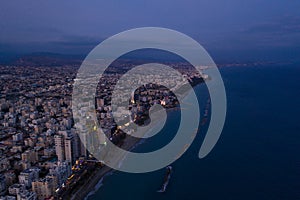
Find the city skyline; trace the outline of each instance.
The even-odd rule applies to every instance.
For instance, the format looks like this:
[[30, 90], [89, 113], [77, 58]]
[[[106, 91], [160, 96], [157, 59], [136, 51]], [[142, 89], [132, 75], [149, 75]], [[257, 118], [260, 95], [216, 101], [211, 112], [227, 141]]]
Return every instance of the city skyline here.
[[0, 200], [83, 200], [114, 199], [147, 200], [186, 199], [190, 200], [213, 199], [251, 200], [255, 199], [290, 200], [300, 199], [299, 187], [300, 183], [299, 131], [300, 73], [300, 1], [262, 0], [243, 1], [179, 0], [152, 1], [132, 0], [51, 1], [17, 0], [0, 2]]

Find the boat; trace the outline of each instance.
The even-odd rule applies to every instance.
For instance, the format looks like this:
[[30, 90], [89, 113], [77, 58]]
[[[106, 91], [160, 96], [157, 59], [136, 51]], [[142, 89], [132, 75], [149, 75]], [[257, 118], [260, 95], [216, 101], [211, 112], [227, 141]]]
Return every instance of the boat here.
[[166, 190], [169, 183], [170, 177], [171, 179], [172, 168], [173, 167], [170, 166], [166, 167], [166, 173], [165, 175], [163, 184], [160, 190], [159, 190], [156, 192], [163, 193], [166, 191]]

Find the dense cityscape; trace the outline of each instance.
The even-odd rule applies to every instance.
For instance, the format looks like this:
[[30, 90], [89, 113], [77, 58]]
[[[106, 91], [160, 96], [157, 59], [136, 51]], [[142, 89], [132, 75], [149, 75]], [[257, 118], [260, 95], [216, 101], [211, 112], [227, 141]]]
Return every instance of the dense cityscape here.
[[180, 0], [130, 0], [60, 1], [12, 0], [0, 2], [0, 200], [185, 200], [300, 200], [300, 125], [299, 121], [300, 103], [300, 1], [242, 0], [217, 1], [197, 0], [186, 1]]
[[[104, 174], [111, 170], [102, 162], [95, 159], [86, 149], [82, 142], [76, 129], [71, 108], [72, 85], [74, 81], [78, 67], [66, 65], [57, 67], [35, 66], [1, 66], [0, 91], [0, 155], [0, 190], [1, 200], [70, 199], [82, 199]], [[132, 65], [128, 63], [120, 68], [113, 68], [108, 75], [101, 79], [97, 92], [95, 103], [98, 121], [105, 132], [106, 137], [101, 144], [105, 143], [106, 138], [122, 148], [129, 149], [134, 143], [126, 141], [126, 133], [121, 130], [112, 117], [111, 98], [113, 88], [124, 70], [129, 69]], [[144, 124], [147, 120], [149, 108], [156, 103], [168, 108], [178, 107], [178, 101], [172, 92], [166, 88], [154, 84], [150, 84], [139, 87], [128, 101], [132, 115], [127, 117], [133, 122], [139, 125]], [[204, 74], [199, 74], [183, 64], [178, 63], [173, 66], [181, 69], [188, 79], [190, 83], [195, 85], [203, 81]], [[95, 121], [87, 121], [87, 129], [97, 132], [94, 128]]]

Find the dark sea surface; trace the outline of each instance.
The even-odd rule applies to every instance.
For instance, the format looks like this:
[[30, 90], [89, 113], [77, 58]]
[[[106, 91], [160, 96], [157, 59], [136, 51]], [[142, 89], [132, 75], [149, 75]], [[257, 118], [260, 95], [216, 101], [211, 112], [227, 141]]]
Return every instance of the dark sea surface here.
[[[132, 174], [114, 171], [112, 175], [105, 177], [100, 188], [88, 200], [105, 199], [155, 200], [176, 199], [186, 199], [205, 200], [212, 199], [245, 200], [249, 199], [294, 200], [300, 200], [300, 72], [300, 66], [258, 66], [256, 67], [228, 67], [220, 68], [227, 94], [227, 117], [221, 137], [212, 152], [203, 159], [198, 159], [198, 152], [203, 140], [208, 123], [202, 127], [192, 145], [182, 157], [172, 164], [173, 168], [172, 177], [165, 193], [155, 192], [161, 187], [166, 169], [144, 174]], [[176, 132], [180, 116], [178, 111], [169, 111], [168, 120], [159, 137], [147, 140], [133, 151], [142, 152], [162, 147], [173, 137], [172, 133]], [[203, 111], [208, 97], [205, 85], [199, 85], [194, 88], [200, 99], [200, 107]]]

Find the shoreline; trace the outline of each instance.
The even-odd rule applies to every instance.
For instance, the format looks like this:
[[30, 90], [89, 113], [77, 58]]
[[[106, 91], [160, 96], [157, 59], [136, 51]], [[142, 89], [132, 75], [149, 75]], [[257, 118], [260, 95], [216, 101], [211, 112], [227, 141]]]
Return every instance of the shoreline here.
[[[104, 181], [105, 176], [109, 175], [109, 173], [113, 173], [114, 169], [107, 167], [109, 166], [104, 166], [93, 173], [88, 179], [85, 184], [81, 186], [77, 192], [71, 195], [70, 199], [73, 200], [82, 200], [80, 199], [88, 200], [89, 197], [94, 195], [99, 189], [100, 187], [96, 188], [100, 183], [100, 182]], [[122, 148], [129, 151], [135, 148], [139, 145], [143, 143], [146, 139], [140, 138], [130, 137], [123, 140]], [[177, 111], [181, 109], [180, 107], [176, 106], [174, 107], [170, 107], [165, 110], [168, 112]], [[197, 86], [204, 82], [199, 82], [191, 87], [194, 89]]]
[[[81, 199], [88, 200], [89, 197], [94, 195], [98, 190], [101, 187], [97, 188], [96, 188], [100, 183], [100, 182], [104, 181], [104, 178], [114, 172], [115, 170], [106, 166], [96, 170], [88, 179], [85, 184], [81, 186], [79, 190], [71, 196], [70, 200], [77, 200]], [[144, 142], [147, 139], [130, 137], [125, 139], [122, 148], [130, 151], [138, 146]], [[176, 111], [180, 108], [176, 107], [172, 107], [174, 108], [168, 108], [168, 112], [172, 111]]]
[[[83, 199], [88, 200], [88, 197], [92, 196], [94, 194], [89, 194], [93, 192], [95, 193], [96, 192], [95, 189], [97, 189], [98, 190], [100, 187], [98, 189], [96, 188], [99, 183], [103, 181], [105, 177], [105, 176], [109, 175], [115, 170], [107, 166], [105, 166], [103, 167], [98, 169], [86, 180], [85, 184], [78, 188], [80, 189], [75, 193], [70, 196], [70, 199], [73, 200], [79, 200]], [[138, 146], [143, 139], [139, 138], [130, 137], [130, 138], [125, 139], [123, 144], [122, 147], [122, 148], [127, 150], [131, 150]]]

